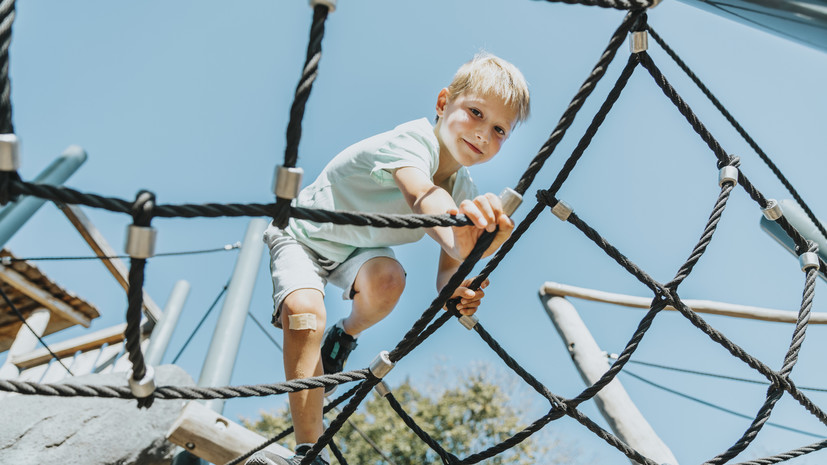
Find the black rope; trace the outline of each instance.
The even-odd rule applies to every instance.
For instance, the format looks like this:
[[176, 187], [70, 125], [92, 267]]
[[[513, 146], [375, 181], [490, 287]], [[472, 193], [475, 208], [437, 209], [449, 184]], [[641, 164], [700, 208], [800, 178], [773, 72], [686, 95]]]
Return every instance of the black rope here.
[[[252, 450], [226, 463], [225, 465], [236, 465], [250, 457], [257, 452], [281, 440], [294, 432], [294, 427], [290, 425], [290, 427], [261, 444]], [[323, 409], [323, 414], [327, 413], [331, 410], [335, 408], [340, 404], [354, 395], [360, 386], [356, 385], [346, 392], [334, 400], [325, 405]]]
[[652, 0], [648, 1], [644, 0], [545, 0], [546, 2], [555, 3], [578, 4], [588, 6], [595, 6], [608, 9], [629, 10], [637, 10], [652, 7], [657, 4], [659, 0], [657, 1]]
[[[132, 364], [132, 380], [140, 381], [148, 374], [141, 346], [141, 337], [140, 323], [142, 314], [144, 273], [146, 262], [146, 258], [132, 258], [130, 262], [130, 268], [128, 276], [129, 285], [127, 294], [128, 306], [126, 313], [125, 346], [128, 353], [128, 358]], [[152, 219], [155, 200], [155, 195], [147, 191], [140, 191], [137, 195], [132, 208], [133, 227], [148, 228]], [[138, 408], [148, 408], [153, 403], [153, 395], [138, 399]]]
[[611, 37], [608, 45], [599, 60], [570, 103], [552, 133], [531, 162], [515, 188], [518, 193], [524, 194], [528, 189], [545, 162], [551, 155], [573, 122], [576, 115], [592, 92], [614, 58], [618, 49], [625, 41], [627, 33], [641, 13], [633, 11], [626, 15], [622, 23]]
[[15, 18], [15, 0], [2, 0], [0, 3], [0, 133], [7, 134], [14, 134], [14, 128], [12, 118], [12, 112], [11, 95], [9, 73], [9, 50], [12, 36], [11, 32], [13, 22]]
[[[213, 388], [186, 386], [159, 386], [153, 394], [154, 399], [197, 400], [229, 399], [239, 397], [262, 397], [300, 391], [308, 389], [322, 388], [367, 379], [369, 372], [366, 368], [359, 370], [288, 381], [280, 383], [252, 385], [217, 387]], [[131, 399], [136, 398], [127, 386], [55, 384], [43, 384], [30, 382], [9, 380], [0, 380], [0, 391], [56, 397], [93, 397]]]
[[725, 118], [764, 162], [792, 196], [799, 206], [804, 210], [808, 217], [817, 228], [823, 237], [827, 238], [827, 230], [791, 183], [783, 174], [777, 166], [750, 135], [746, 131], [700, 79], [664, 40], [649, 26], [648, 31], [661, 47], [696, 85]]

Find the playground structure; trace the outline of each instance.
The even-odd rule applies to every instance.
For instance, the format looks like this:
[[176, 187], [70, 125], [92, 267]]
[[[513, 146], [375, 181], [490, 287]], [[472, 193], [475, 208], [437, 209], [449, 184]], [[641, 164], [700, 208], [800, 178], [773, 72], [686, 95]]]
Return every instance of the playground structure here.
[[[108, 204], [104, 208], [108, 207], [121, 212], [131, 212], [135, 218], [137, 231], [146, 231], [149, 226], [149, 222], [153, 216], [174, 216], [180, 214], [185, 211], [184, 215], [205, 215], [209, 216], [218, 215], [252, 214], [274, 217], [284, 219], [287, 211], [284, 201], [279, 201], [275, 205], [267, 206], [251, 206], [246, 209], [242, 206], [237, 206], [223, 210], [218, 206], [212, 205], [212, 206], [200, 208], [199, 206], [183, 206], [179, 209], [174, 206], [154, 206], [152, 199], [146, 196], [142, 199], [140, 198], [130, 205], [129, 202], [89, 197], [83, 195], [75, 191], [59, 189], [51, 189], [41, 188], [28, 183], [19, 182], [12, 179], [9, 182], [8, 186], [12, 194], [18, 193], [41, 196], [54, 200], [65, 201], [69, 200], [70, 202], [77, 201], [85, 205], [90, 206], [100, 207], [104, 204]], [[711, 147], [721, 165], [722, 175], [721, 186], [722, 192], [719, 198], [719, 202], [716, 206], [715, 214], [719, 215], [721, 210], [723, 209], [721, 205], [726, 202], [726, 197], [735, 186], [736, 180], [739, 185], [749, 185], [749, 181], [737, 170], [733, 172], [730, 168], [737, 167], [738, 161], [731, 158], [718, 147], [715, 146], [714, 140], [711, 139], [706, 141]], [[669, 285], [660, 285], [653, 281], [648, 281], [642, 273], [631, 264], [615, 251], [614, 257], [624, 266], [646, 283], [661, 300], [668, 301], [682, 311], [686, 317], [691, 319], [697, 326], [702, 327], [702, 321], [698, 319], [694, 313], [686, 307], [681, 305], [676, 293], [677, 285], [676, 283], [672, 289]], [[435, 223], [422, 223], [428, 221], [447, 222], [442, 224], [463, 224], [456, 222], [462, 220], [443, 218], [414, 218], [410, 219], [400, 218], [385, 218], [380, 216], [360, 215], [356, 214], [350, 215], [345, 215], [330, 213], [330, 217], [324, 219], [321, 216], [313, 217], [328, 220], [332, 217], [337, 221], [359, 221], [369, 224], [378, 225], [393, 222], [397, 222], [397, 224], [403, 224], [407, 227], [412, 226], [420, 226], [423, 224], [437, 224]], [[753, 360], [736, 348], [731, 348], [730, 350], [743, 359], [749, 364], [755, 368], [774, 383], [773, 398], [781, 388], [791, 394], [800, 402], [809, 405], [808, 409], [812, 407], [790, 382], [783, 372], [780, 374], [770, 370], [759, 362]], [[554, 186], [547, 191], [543, 191], [540, 197], [540, 201], [535, 208], [538, 212], [533, 216], [537, 216], [546, 206], [555, 207], [554, 213], [562, 219], [576, 225], [580, 229], [585, 231], [590, 238], [595, 238], [595, 232], [589, 228], [580, 220], [576, 216], [572, 216], [572, 211], [556, 201], [553, 196]], [[447, 313], [445, 318], [438, 318], [435, 323], [426, 330], [425, 327], [430, 319], [435, 316], [437, 312], [444, 302], [444, 296], [440, 296], [432, 306], [409, 334], [414, 335], [416, 340], [415, 345], [419, 343], [426, 335], [434, 331], [450, 317]], [[576, 410], [572, 411], [573, 407], [566, 401], [556, 396], [552, 395], [544, 388], [538, 388], [535, 384], [535, 389], [542, 391], [544, 396], [548, 397], [553, 406], [552, 411], [542, 421], [550, 421], [565, 412], [576, 417], [579, 421], [591, 424], [588, 420], [579, 415]], [[640, 33], [645, 31], [635, 31], [633, 43], [637, 44], [637, 50], [632, 54], [628, 64], [626, 74], [631, 74], [635, 67], [642, 64], [656, 77], [657, 72], [652, 70], [655, 68], [648, 68], [653, 65], [646, 61], [645, 50], [640, 49], [642, 41]], [[626, 30], [630, 29], [637, 18], [634, 14], [627, 19], [612, 39], [610, 46], [607, 50], [607, 54], [613, 55], [618, 49], [621, 43], [625, 42]], [[633, 460], [643, 463], [651, 463], [639, 453], [620, 444], [606, 432], [598, 433], [611, 444], [619, 449]], [[814, 285], [810, 283], [811, 279], [816, 273], [814, 268], [820, 268], [823, 270], [824, 264], [816, 258], [814, 260], [812, 255], [805, 255], [809, 251], [804, 254], [806, 258], [805, 261], [808, 284], [807, 283], [808, 294]], [[358, 379], [362, 376], [371, 382], [364, 383], [359, 393], [363, 397], [370, 390], [371, 384], [378, 384], [378, 378], [382, 377], [377, 375], [374, 369], [370, 375], [363, 371], [357, 375], [353, 373], [347, 380]], [[132, 317], [132, 328], [127, 331], [127, 340], [131, 339], [135, 340], [137, 336], [134, 334], [135, 330], [134, 317], [136, 313], [136, 307], [140, 308], [142, 299], [139, 292], [137, 295], [132, 295], [130, 299], [130, 306]], [[165, 399], [167, 395], [174, 396], [180, 395], [189, 396], [199, 396], [206, 395], [207, 390], [193, 395], [193, 390], [183, 394], [174, 390], [169, 391], [161, 390], [149, 391], [150, 395]], [[536, 165], [532, 166], [533, 173], [528, 173], [520, 182], [515, 190], [519, 193], [524, 193], [530, 184], [533, 176], [540, 169]], [[559, 137], [554, 136], [546, 146], [541, 150], [541, 154], [545, 157], [551, 154], [554, 145], [563, 137], [558, 127], [553, 134], [559, 134]], [[627, 348], [627, 353], [621, 356], [613, 369], [613, 373], [607, 375], [603, 378], [609, 378], [622, 369], [623, 364], [629, 357], [635, 348], [630, 345], [631, 348]], [[802, 303], [802, 310], [799, 316], [799, 324], [800, 328], [798, 334], [802, 334], [811, 302], [806, 301]], [[299, 89], [305, 89], [309, 95], [309, 88], [312, 83], [308, 76], [315, 75], [315, 69], [305, 69], [305, 74], [303, 79], [299, 86]], [[769, 210], [769, 214], [773, 216], [773, 210], [770, 203], [759, 194], [756, 190], [750, 193], [765, 210]], [[573, 101], [574, 107], [582, 101], [593, 86], [595, 81], [590, 81], [582, 88], [587, 90], [578, 94]], [[310, 385], [316, 386], [331, 383], [337, 383], [345, 378], [323, 377], [325, 379], [315, 380]], [[396, 361], [395, 358], [400, 358], [406, 351], [413, 350], [400, 345], [399, 351], [395, 354], [391, 353], [389, 360]], [[229, 395], [228, 391], [217, 393], [217, 391], [210, 391], [210, 397], [218, 396], [220, 397], [232, 395], [250, 395], [236, 391]], [[466, 320], [466, 323], [477, 331], [483, 337], [487, 334], [481, 325]], [[130, 355], [136, 367], [140, 367], [140, 363], [138, 363], [138, 351], [134, 350], [137, 345], [133, 343]], [[705, 241], [711, 240], [711, 235], [719, 217], [714, 217], [714, 223], [711, 218], [710, 224], [707, 226], [709, 237], [704, 238]], [[150, 255], [144, 250], [139, 252], [134, 256], [133, 265], [133, 270], [137, 261], [139, 266], [141, 261], [148, 257], [141, 258], [141, 255]], [[573, 114], [566, 114], [561, 121], [562, 132], [565, 132], [566, 124], [570, 124], [570, 120], [573, 119]], [[448, 463], [452, 463], [458, 459], [451, 456], [449, 452], [443, 450], [440, 454]], [[116, 390], [119, 396], [122, 395], [128, 397], [135, 395], [135, 391]], [[315, 212], [309, 212], [295, 211], [295, 209], [289, 214], [298, 215], [307, 215], [322, 214]], [[757, 431], [762, 425], [766, 418], [761, 418], [756, 420], [753, 430]], [[486, 269], [493, 269], [502, 258], [500, 254], [495, 259], [490, 262], [495, 264], [486, 266]], [[611, 247], [604, 240], [600, 240], [599, 245], [611, 254]], [[380, 357], [377, 369], [382, 370], [387, 364], [384, 359]], [[661, 308], [656, 305], [650, 310], [651, 318], [653, 318]], [[482, 458], [477, 456], [464, 459], [465, 463], [471, 463]], [[681, 107], [679, 97], [673, 94], [669, 96], [671, 97], [677, 106]], [[318, 32], [320, 21], [323, 26], [324, 19], [318, 20], [314, 21], [314, 29]], [[660, 81], [665, 93], [669, 93], [668, 84]], [[140, 285], [136, 282], [132, 281], [131, 289], [140, 289]], [[595, 69], [599, 72], [598, 68], [604, 68], [606, 63], [603, 60]], [[804, 243], [801, 237], [796, 237], [799, 243], [797, 244], [800, 248]], [[703, 133], [697, 124], [692, 124], [698, 132]], [[704, 243], [702, 247], [701, 245], [695, 250], [702, 253], [702, 248], [706, 246]], [[584, 144], [578, 155], [578, 158], [582, 154], [586, 147]], [[709, 337], [720, 338], [720, 335], [714, 335], [714, 329]], [[316, 53], [308, 53], [309, 58], [315, 58]], [[567, 173], [562, 173], [560, 179], [564, 180]], [[355, 403], [352, 402], [347, 406], [355, 408]], [[680, 111], [685, 114], [687, 108], [683, 107]], [[136, 379], [139, 381], [144, 378], [142, 374]], [[616, 89], [621, 88], [623, 83], [616, 85]], [[133, 373], [140, 374], [142, 370], [138, 369]], [[286, 161], [285, 166], [290, 167], [290, 161]], [[522, 376], [530, 378], [530, 375], [521, 373]], [[575, 158], [569, 170], [574, 168]], [[793, 232], [788, 232], [792, 237], [797, 235]], [[620, 91], [614, 93], [615, 100]], [[588, 391], [599, 391], [593, 387]], [[820, 417], [816, 406], [815, 414]], [[707, 134], [700, 134], [707, 140]], [[789, 358], [794, 358], [793, 350]], [[696, 262], [700, 255], [697, 257], [692, 256]], [[322, 16], [318, 11], [319, 7], [317, 7], [317, 15]], [[745, 444], [736, 444], [737, 448]], [[464, 272], [468, 273], [469, 265]], [[322, 38], [318, 38], [318, 46]], [[604, 117], [606, 112], [600, 111]], [[779, 222], [784, 225], [784, 219]], [[263, 390], [254, 395], [260, 395]], [[298, 102], [303, 95], [299, 95]], [[697, 123], [697, 121], [689, 121], [692, 123]], [[142, 214], [149, 212], [148, 216]], [[541, 166], [543, 160], [539, 160]], [[313, 62], [309, 59], [308, 64]], [[495, 344], [490, 342], [486, 339], [489, 344]], [[594, 72], [590, 79], [596, 74]], [[286, 389], [293, 389], [293, 387], [289, 387]], [[310, 42], [317, 42], [315, 39]], [[691, 270], [691, 263], [688, 268]], [[691, 116], [686, 117], [691, 120]], [[561, 180], [558, 184], [563, 184]], [[784, 217], [774, 219], [779, 220]], [[686, 275], [690, 270], [686, 270]], [[132, 337], [128, 334], [132, 332]], [[804, 453], [799, 451], [794, 453]], [[504, 255], [507, 250], [501, 254]], [[135, 272], [137, 275], [141, 272]], [[645, 25], [637, 28], [645, 27]], [[528, 228], [527, 224], [524, 228]], [[516, 233], [515, 236], [520, 237]], [[140, 387], [137, 391], [141, 391]], [[812, 447], [809, 449], [816, 449]]]

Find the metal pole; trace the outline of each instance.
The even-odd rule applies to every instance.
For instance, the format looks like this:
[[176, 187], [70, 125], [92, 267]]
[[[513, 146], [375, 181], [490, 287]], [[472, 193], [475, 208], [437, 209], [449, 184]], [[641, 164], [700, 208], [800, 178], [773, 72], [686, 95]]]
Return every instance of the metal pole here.
[[[617, 378], [616, 378], [596, 394], [595, 401], [597, 406], [612, 430], [617, 436], [631, 447], [658, 463], [673, 465], [677, 465], [677, 460], [669, 449], [656, 434], [632, 401]], [[591, 386], [610, 368], [604, 352], [600, 349], [574, 307], [566, 298], [541, 294], [541, 299], [548, 314], [569, 351], [577, 369], [586, 384]]]
[[[820, 232], [801, 207], [793, 199], [783, 199], [778, 202], [782, 209], [784, 216], [791, 225], [806, 239], [815, 242], [818, 246], [818, 254], [821, 259], [827, 261], [827, 240]], [[777, 223], [762, 216], [760, 222], [761, 228], [770, 235], [789, 252], [797, 256], [795, 249], [795, 243]], [[824, 274], [818, 273], [821, 278], [827, 280]]]
[[[1, 248], [46, 201], [37, 197], [27, 196], [21, 196], [19, 200], [8, 205], [0, 212], [0, 246]], [[34, 179], [34, 183], [61, 185], [87, 160], [87, 153], [79, 146], [73, 145], [65, 149], [61, 156], [56, 159]]]
[[150, 338], [150, 342], [146, 352], [145, 358], [146, 364], [156, 366], [160, 364], [165, 354], [172, 335], [177, 325], [182, 309], [190, 290], [190, 284], [186, 281], [180, 279], [175, 285], [171, 293], [159, 322], [158, 322], [153, 331]]
[[[233, 273], [221, 313], [216, 324], [216, 328], [207, 353], [198, 383], [200, 387], [217, 387], [229, 384], [241, 339], [263, 250], [262, 235], [268, 223], [266, 219], [256, 218], [249, 223]], [[219, 413], [223, 413], [224, 399], [214, 399], [206, 402], [206, 406]]]

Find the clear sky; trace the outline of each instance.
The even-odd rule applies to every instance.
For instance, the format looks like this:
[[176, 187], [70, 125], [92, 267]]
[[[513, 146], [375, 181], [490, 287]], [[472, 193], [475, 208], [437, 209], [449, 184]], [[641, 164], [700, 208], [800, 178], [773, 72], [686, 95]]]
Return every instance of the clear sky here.
[[[156, 192], [159, 203], [270, 202], [272, 170], [283, 158], [288, 111], [303, 62], [312, 12], [304, 0], [255, 2], [19, 2], [10, 54], [15, 129], [23, 141], [21, 175], [30, 181], [71, 143], [85, 147], [90, 158], [66, 184], [82, 191], [131, 200], [142, 187]], [[307, 107], [299, 158], [308, 183], [334, 154], [353, 142], [414, 118], [433, 116], [436, 96], [460, 64], [483, 48], [517, 64], [531, 84], [533, 114], [491, 163], [471, 169], [480, 190], [497, 192], [516, 183], [591, 70], [624, 12], [527, 0], [422, 0], [418, 1], [342, 0], [328, 21], [319, 76]], [[662, 283], [670, 280], [697, 241], [718, 195], [716, 159], [642, 68], [637, 70], [619, 102], [559, 195], [618, 249]], [[701, 77], [786, 174], [817, 213], [827, 211], [823, 187], [827, 115], [827, 55], [669, 0], [650, 12], [649, 22]], [[479, 317], [485, 326], [515, 358], [559, 396], [575, 396], [584, 386], [537, 296], [545, 280], [651, 298], [647, 290], [577, 230], [545, 212], [494, 273]], [[740, 188], [734, 192], [712, 245], [680, 290], [681, 296], [797, 311], [804, 281], [796, 260], [759, 229], [760, 210]], [[626, 375], [619, 376], [629, 394], [682, 464], [699, 463], [728, 448], [750, 422], [659, 390]], [[162, 306], [177, 279], [189, 280], [193, 288], [165, 361], [169, 362], [230, 276], [236, 252], [149, 261], [146, 289]], [[660, 314], [635, 355], [635, 360], [756, 379], [761, 378], [675, 313]], [[391, 349], [435, 295], [436, 244], [426, 239], [396, 250], [409, 275], [406, 290], [394, 314], [362, 337], [348, 367], [365, 367], [380, 350]], [[483, 361], [502, 379], [515, 377], [477, 336], [451, 323], [401, 362], [387, 379], [392, 386], [406, 378], [433, 383], [437, 365], [456, 370]], [[743, 170], [767, 197], [788, 198], [780, 183], [654, 43], [651, 56], [728, 152], [741, 155]], [[99, 262], [44, 262], [37, 264], [53, 279], [97, 306], [103, 315], [91, 327], [101, 329], [124, 321], [125, 295]], [[657, 383], [753, 417], [764, 400], [765, 387], [629, 365], [629, 370]], [[91, 252], [57, 208], [46, 204], [7, 245], [20, 257], [85, 255]], [[247, 219], [157, 219], [159, 253], [210, 248], [242, 240]], [[778, 369], [789, 341], [793, 326], [709, 316], [705, 319], [762, 361]], [[248, 322], [231, 384], [271, 383], [283, 380], [281, 356], [260, 330]], [[531, 188], [515, 220], [525, 217], [537, 189], [548, 188], [629, 56], [625, 44], [607, 75]], [[575, 300], [574, 304], [604, 351], [621, 352], [644, 312]], [[824, 368], [825, 328], [812, 326], [792, 378], [801, 386], [827, 387]], [[551, 426], [561, 439], [574, 441], [598, 463], [626, 463], [625, 458], [573, 420], [561, 419]], [[767, 426], [741, 459], [774, 454], [815, 442], [815, 438]], [[786, 396], [770, 421], [823, 435], [826, 429]], [[197, 380], [215, 320], [214, 313], [178, 362]], [[120, 252], [130, 217], [85, 209], [96, 225]], [[262, 263], [250, 310], [265, 323], [272, 309], [266, 259]], [[282, 398], [229, 401], [224, 412], [233, 419], [282, 405]], [[516, 393], [537, 419], [549, 405], [527, 387]], [[327, 294], [331, 321], [343, 316], [347, 308], [334, 289]], [[818, 281], [814, 311], [823, 310], [824, 282]], [[824, 451], [791, 463], [823, 463]], [[592, 401], [582, 411], [605, 426]], [[75, 328], [47, 340], [52, 342], [83, 333]], [[810, 394], [822, 406], [825, 394]]]

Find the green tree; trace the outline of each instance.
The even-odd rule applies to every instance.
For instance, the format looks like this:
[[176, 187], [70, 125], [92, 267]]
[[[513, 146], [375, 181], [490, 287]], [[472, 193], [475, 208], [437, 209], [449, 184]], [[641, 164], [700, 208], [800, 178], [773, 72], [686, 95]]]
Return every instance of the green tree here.
[[[450, 387], [431, 385], [429, 390], [434, 392], [427, 394], [415, 388], [409, 380], [393, 388], [393, 395], [415, 422], [445, 449], [461, 458], [499, 443], [521, 430], [530, 423], [503, 386], [488, 380], [487, 375], [491, 371], [482, 367], [463, 376], [455, 375]], [[417, 465], [442, 463], [437, 454], [412, 432], [392, 409], [386, 400], [373, 392], [337, 434], [334, 440], [349, 463], [361, 465]], [[483, 462], [491, 465], [582, 464], [587, 462], [577, 448], [554, 439], [548, 426], [510, 450]], [[265, 413], [256, 421], [242, 420], [246, 426], [269, 438], [283, 431], [291, 425], [289, 412], [285, 408], [272, 413]], [[285, 441], [285, 447], [295, 448], [291, 434]], [[338, 412], [334, 410], [327, 415], [330, 420]], [[447, 379], [440, 376], [440, 384]]]

